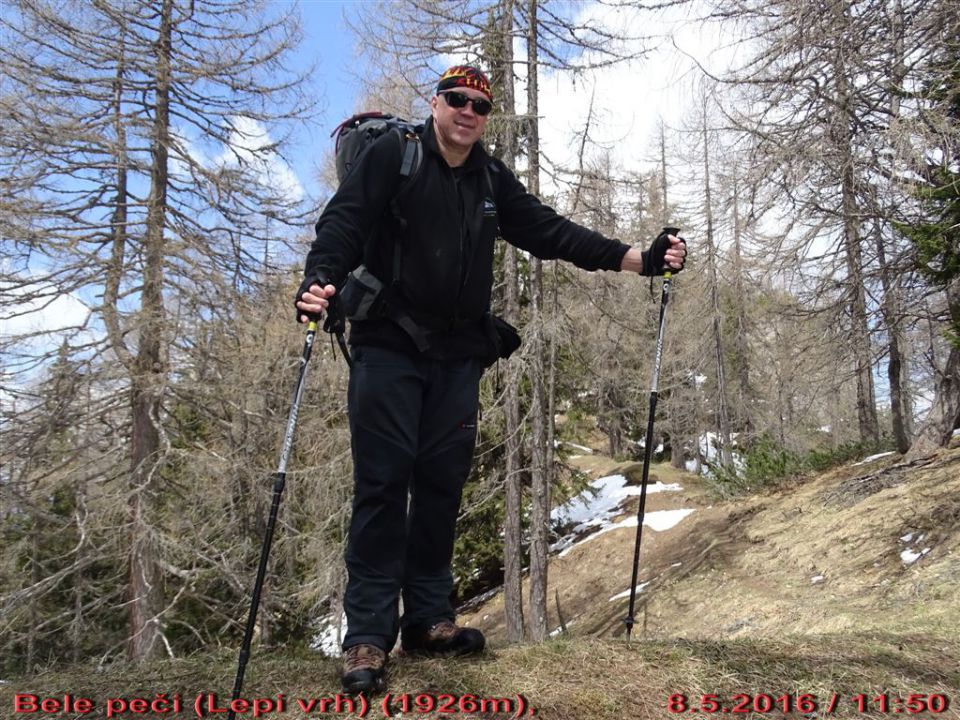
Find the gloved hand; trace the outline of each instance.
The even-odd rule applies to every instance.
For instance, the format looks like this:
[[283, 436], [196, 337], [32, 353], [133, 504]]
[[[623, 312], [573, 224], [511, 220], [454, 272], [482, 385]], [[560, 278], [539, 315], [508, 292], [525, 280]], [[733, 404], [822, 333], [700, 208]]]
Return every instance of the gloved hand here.
[[[643, 268], [641, 274], [645, 276], [657, 276], [662, 275], [666, 272], [676, 273], [682, 271], [685, 261], [685, 255], [686, 241], [678, 235], [680, 228], [664, 227], [662, 231], [652, 243], [649, 249], [641, 253]], [[666, 265], [667, 250], [680, 245], [684, 248], [684, 254], [679, 268], [670, 267]], [[674, 243], [669, 239], [671, 235], [679, 239], [681, 243]]]
[[[300, 307], [296, 304], [303, 301], [304, 294], [308, 292], [312, 286], [317, 285], [321, 288], [325, 288], [329, 285], [336, 286], [324, 271], [318, 269], [308, 273], [305, 277], [297, 291], [295, 298], [296, 316], [296, 322], [302, 322], [305, 315], [308, 321], [319, 321], [323, 311], [314, 310], [312, 311]], [[334, 315], [333, 311], [336, 295], [332, 295], [326, 298], [328, 315]]]

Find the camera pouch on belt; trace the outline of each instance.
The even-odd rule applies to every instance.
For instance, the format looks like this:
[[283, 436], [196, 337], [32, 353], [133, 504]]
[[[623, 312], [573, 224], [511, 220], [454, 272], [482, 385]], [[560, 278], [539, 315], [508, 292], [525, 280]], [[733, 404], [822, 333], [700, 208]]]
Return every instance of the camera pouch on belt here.
[[487, 336], [492, 345], [493, 351], [487, 359], [486, 365], [491, 365], [498, 359], [502, 358], [506, 359], [521, 346], [521, 339], [519, 333], [512, 325], [501, 318], [491, 313], [487, 313], [485, 320]]
[[360, 265], [348, 275], [347, 280], [343, 288], [340, 301], [345, 316], [349, 319], [355, 321], [363, 321], [378, 315], [382, 308], [384, 289], [384, 284], [368, 270], [364, 265]]

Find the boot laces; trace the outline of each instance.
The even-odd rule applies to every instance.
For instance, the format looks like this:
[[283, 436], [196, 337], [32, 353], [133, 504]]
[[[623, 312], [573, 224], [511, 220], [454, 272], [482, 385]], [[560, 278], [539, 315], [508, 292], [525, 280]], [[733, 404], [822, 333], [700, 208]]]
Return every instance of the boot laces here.
[[457, 635], [460, 629], [455, 623], [449, 620], [443, 620], [432, 625], [427, 634], [432, 641], [443, 641], [448, 640]]
[[382, 650], [373, 645], [365, 644], [361, 644], [350, 647], [344, 652], [344, 666], [346, 672], [352, 672], [357, 670], [368, 669], [376, 670], [383, 666], [385, 655]]

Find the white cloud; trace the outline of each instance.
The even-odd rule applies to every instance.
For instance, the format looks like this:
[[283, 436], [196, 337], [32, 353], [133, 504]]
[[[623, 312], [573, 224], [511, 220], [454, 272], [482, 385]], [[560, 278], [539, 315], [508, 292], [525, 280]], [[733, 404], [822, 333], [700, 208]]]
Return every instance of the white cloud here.
[[280, 156], [270, 148], [275, 144], [266, 127], [259, 121], [241, 116], [232, 119], [234, 128], [230, 134], [228, 147], [225, 147], [215, 162], [227, 166], [235, 166], [241, 163], [254, 171], [259, 184], [284, 196], [287, 201], [300, 202], [306, 194], [302, 184], [296, 174]]
[[45, 333], [54, 333], [69, 328], [83, 327], [87, 322], [90, 314], [90, 308], [74, 295], [69, 293], [58, 293], [55, 288], [39, 282], [16, 287], [6, 283], [0, 284], [0, 291], [9, 298], [22, 298], [22, 300], [6, 301], [0, 318], [0, 338], [11, 339]]
[[[679, 127], [687, 113], [698, 104], [692, 93], [693, 81], [701, 75], [690, 55], [713, 74], [724, 70], [733, 59], [733, 50], [721, 49], [723, 40], [717, 27], [691, 21], [680, 8], [655, 17], [649, 11], [641, 15], [626, 8], [591, 3], [583, 5], [576, 22], [592, 21], [612, 33], [628, 32], [647, 35], [650, 40], [633, 42], [632, 50], [653, 49], [638, 59], [576, 74], [563, 71], [541, 73], [539, 108], [542, 147], [546, 155], [560, 165], [576, 167], [579, 144], [571, 140], [584, 130], [593, 103], [591, 138], [600, 148], [594, 154], [608, 150], [615, 162], [625, 170], [644, 170], [655, 165], [659, 157], [657, 127], [661, 118], [670, 129]], [[577, 64], [589, 64], [590, 54], [583, 54], [574, 59]], [[525, 91], [517, 93], [521, 104], [525, 103]]]

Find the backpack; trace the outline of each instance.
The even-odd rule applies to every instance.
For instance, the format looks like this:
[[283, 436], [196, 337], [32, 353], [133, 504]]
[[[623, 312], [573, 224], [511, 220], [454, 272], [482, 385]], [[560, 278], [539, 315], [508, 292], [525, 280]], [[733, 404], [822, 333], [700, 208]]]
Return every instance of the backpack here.
[[419, 168], [422, 161], [422, 148], [419, 137], [416, 133], [417, 125], [397, 116], [376, 112], [367, 112], [354, 115], [347, 119], [335, 128], [331, 135], [336, 137], [335, 148], [335, 163], [338, 182], [342, 182], [366, 149], [387, 132], [395, 132], [398, 136], [404, 150], [399, 174], [406, 180], [413, 176]]
[[[335, 162], [337, 181], [341, 183], [366, 150], [379, 138], [389, 132], [396, 133], [402, 147], [402, 158], [399, 172], [405, 185], [421, 167], [423, 153], [420, 138], [416, 133], [417, 125], [400, 117], [376, 111], [354, 114], [340, 123], [330, 135], [335, 138]], [[336, 302], [331, 305], [324, 328], [330, 335], [335, 335], [348, 365], [353, 365], [344, 339], [345, 319], [355, 315], [357, 302], [369, 308], [375, 298], [365, 297], [365, 292], [358, 293], [355, 288], [351, 288], [352, 292], [348, 292], [348, 307], [344, 309], [344, 303], [338, 292]], [[403, 223], [395, 198], [391, 203], [391, 210], [398, 222]], [[367, 271], [365, 277], [377, 282]], [[353, 273], [366, 270], [362, 265]], [[337, 290], [342, 291], [347, 288], [342, 286]]]

